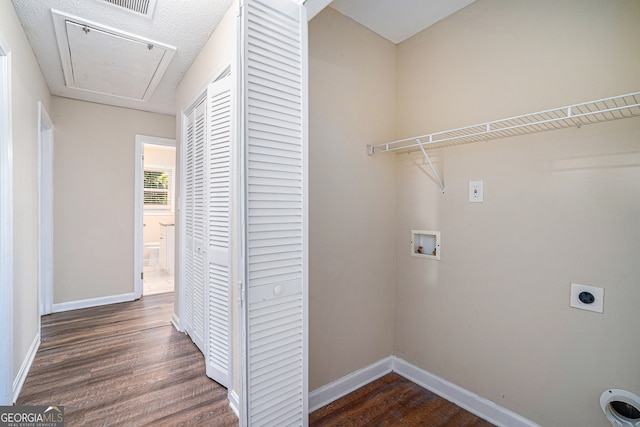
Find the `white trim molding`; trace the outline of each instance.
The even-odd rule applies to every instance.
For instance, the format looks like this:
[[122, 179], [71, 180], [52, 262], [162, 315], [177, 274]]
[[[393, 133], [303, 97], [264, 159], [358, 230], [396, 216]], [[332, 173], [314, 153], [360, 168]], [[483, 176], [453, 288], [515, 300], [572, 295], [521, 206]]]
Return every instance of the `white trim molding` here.
[[[53, 123], [42, 102], [38, 100], [38, 279], [39, 301], [39, 321], [41, 316], [52, 313], [53, 299], [53, 168], [53, 154], [54, 146]], [[37, 329], [40, 331], [40, 321]]]
[[314, 391], [309, 394], [309, 410], [312, 412], [389, 373], [395, 372], [430, 391], [485, 420], [499, 427], [541, 427], [530, 420], [495, 403], [429, 372], [421, 369], [395, 356], [390, 356], [373, 364], [345, 376]]
[[309, 412], [312, 412], [344, 396], [381, 377], [393, 371], [392, 370], [394, 356], [390, 356], [368, 366], [353, 372], [337, 380], [309, 393]]
[[13, 160], [11, 83], [11, 51], [2, 34], [0, 34], [0, 344], [0, 398], [0, 405], [10, 405], [12, 401], [13, 355]]
[[240, 405], [240, 402], [238, 394], [233, 390], [228, 392], [228, 397], [229, 405], [232, 410], [236, 415], [239, 419], [240, 417], [239, 409]]
[[37, 333], [28, 351], [17, 375], [13, 383], [13, 403], [17, 402], [20, 393], [29, 372], [38, 350], [41, 342], [41, 337], [39, 333]]
[[96, 307], [106, 305], [132, 301], [136, 300], [135, 293], [124, 294], [101, 297], [53, 304], [53, 312], [55, 313], [80, 309]]
[[525, 418], [520, 415], [474, 393], [415, 366], [395, 356], [393, 360], [392, 370], [402, 376], [427, 389], [462, 408], [488, 421], [497, 426], [512, 427], [540, 427], [539, 425]]
[[[176, 330], [179, 332], [184, 333], [184, 329], [181, 327], [180, 320], [176, 313], [174, 312], [172, 315], [171, 322]], [[175, 302], [174, 304], [174, 311], [175, 309]]]
[[307, 12], [307, 20], [310, 21], [326, 7], [333, 1], [331, 0], [304, 0], [303, 4]]

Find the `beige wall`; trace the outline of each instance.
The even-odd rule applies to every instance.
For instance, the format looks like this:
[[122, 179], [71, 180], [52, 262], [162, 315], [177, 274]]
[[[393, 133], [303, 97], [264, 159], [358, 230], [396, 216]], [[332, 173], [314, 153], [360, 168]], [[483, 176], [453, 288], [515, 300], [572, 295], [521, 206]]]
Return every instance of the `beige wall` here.
[[395, 114], [396, 46], [328, 7], [312, 20], [309, 27], [309, 186], [310, 209], [309, 252], [309, 313], [310, 391], [392, 354], [395, 298], [395, 193], [394, 158], [381, 156], [368, 157], [364, 146], [395, 138]]
[[175, 117], [166, 115], [53, 97], [51, 114], [55, 127], [54, 176], [54, 303], [59, 303], [131, 293], [134, 286], [134, 154], [136, 133], [174, 139], [175, 135]]
[[13, 375], [17, 374], [38, 332], [37, 265], [38, 201], [38, 101], [42, 101], [46, 110], [51, 113], [49, 91], [30, 46], [16, 15], [11, 2], [0, 2], [0, 33], [10, 48], [12, 66], [11, 75], [13, 155], [14, 248], [13, 255], [14, 284], [13, 293]]
[[[412, 160], [423, 162], [419, 154], [397, 156], [397, 242], [398, 276], [395, 354], [420, 367], [545, 426], [584, 426], [609, 425], [599, 407], [599, 395], [607, 388], [623, 388], [640, 395], [640, 340], [635, 339], [640, 318], [638, 307], [640, 268], [637, 258], [640, 251], [640, 185], [640, 118], [437, 150], [432, 153], [446, 185], [446, 196], [442, 196], [436, 184]], [[640, 2], [621, 0], [517, 2], [505, 0], [480, 0], [398, 46], [398, 134], [405, 137], [640, 90]], [[441, 262], [413, 258], [404, 250], [411, 228], [437, 229], [442, 233]], [[568, 307], [571, 281], [605, 288], [604, 315]], [[485, 203], [473, 205], [467, 201], [468, 180], [484, 180]]]
[[[189, 103], [193, 102], [206, 88], [207, 84], [217, 78], [216, 73], [220, 72], [234, 60], [237, 47], [236, 33], [237, 29], [238, 4], [235, 0], [211, 36], [181, 81], [177, 89], [177, 109], [187, 108]], [[177, 116], [177, 126], [180, 126], [180, 118]]]

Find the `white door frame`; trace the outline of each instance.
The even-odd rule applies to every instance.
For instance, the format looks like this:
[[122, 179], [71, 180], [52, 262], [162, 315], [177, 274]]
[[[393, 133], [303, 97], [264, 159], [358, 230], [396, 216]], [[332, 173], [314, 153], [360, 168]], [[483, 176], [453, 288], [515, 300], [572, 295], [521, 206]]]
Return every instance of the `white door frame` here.
[[0, 35], [0, 344], [0, 398], [0, 405], [11, 405], [13, 401], [13, 268], [13, 166], [12, 150], [13, 146], [12, 137], [11, 88], [11, 51], [1, 33]]
[[304, 6], [306, 10], [307, 17], [307, 21], [310, 21], [334, 0], [304, 0]]
[[[144, 215], [143, 195], [144, 189], [143, 185], [144, 167], [144, 143], [176, 147], [176, 140], [167, 138], [136, 134], [135, 141], [135, 173], [134, 194], [135, 194], [134, 207], [134, 298], [139, 299], [143, 293], [143, 282], [142, 278], [143, 266], [143, 242], [144, 236], [143, 231]], [[178, 188], [179, 180], [174, 173], [174, 189]]]
[[53, 130], [53, 124], [41, 101], [38, 101], [38, 108], [38, 228], [38, 275], [39, 305], [38, 330], [40, 330], [40, 316], [52, 313], [53, 309], [53, 184], [53, 147], [54, 143]]

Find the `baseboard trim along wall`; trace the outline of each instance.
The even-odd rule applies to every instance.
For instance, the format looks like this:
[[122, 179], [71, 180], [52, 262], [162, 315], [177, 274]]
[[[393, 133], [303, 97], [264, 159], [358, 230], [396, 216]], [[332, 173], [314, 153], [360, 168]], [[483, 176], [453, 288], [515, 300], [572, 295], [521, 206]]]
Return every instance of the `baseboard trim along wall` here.
[[337, 380], [309, 393], [309, 412], [312, 412], [340, 398], [377, 379], [391, 372], [393, 364], [393, 356], [390, 356], [371, 365], [353, 372]]
[[180, 325], [180, 321], [178, 317], [174, 312], [172, 315], [171, 322], [176, 330], [179, 332], [184, 332]]
[[118, 303], [132, 301], [136, 300], [134, 292], [130, 293], [103, 297], [81, 300], [67, 302], [63, 303], [53, 304], [53, 311], [54, 313], [74, 310]]
[[35, 358], [36, 354], [41, 342], [41, 338], [39, 332], [35, 337], [29, 349], [17, 375], [13, 383], [13, 403], [16, 403], [22, 388], [29, 372], [32, 364]]
[[236, 415], [239, 419], [240, 418], [239, 407], [239, 397], [235, 391], [235, 390], [228, 392], [228, 394], [229, 406]]
[[498, 426], [511, 427], [540, 427], [539, 425], [493, 402], [417, 367], [395, 356], [391, 356], [376, 363], [347, 375], [310, 393], [309, 398], [309, 411], [312, 412], [385, 375], [390, 372], [395, 372], [468, 411]]
[[428, 372], [418, 368], [402, 359], [394, 357], [392, 370], [406, 378], [440, 396], [462, 408], [498, 426], [513, 427], [540, 427], [539, 425], [493, 402]]

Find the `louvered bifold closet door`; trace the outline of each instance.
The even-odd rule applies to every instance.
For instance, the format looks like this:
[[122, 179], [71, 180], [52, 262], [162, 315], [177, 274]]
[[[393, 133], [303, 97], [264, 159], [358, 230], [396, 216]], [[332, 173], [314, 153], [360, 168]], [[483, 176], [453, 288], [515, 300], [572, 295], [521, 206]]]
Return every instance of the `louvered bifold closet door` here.
[[246, 393], [248, 426], [300, 426], [308, 423], [307, 391], [306, 290], [306, 133], [302, 122], [305, 113], [303, 79], [306, 72], [306, 56], [302, 46], [306, 28], [303, 7], [291, 1], [249, 0], [245, 2], [243, 27], [244, 65], [246, 188], [246, 267], [247, 388]]
[[231, 175], [231, 77], [228, 76], [213, 83], [208, 87], [207, 96], [208, 172], [207, 207], [208, 219], [208, 246], [207, 257], [208, 279], [207, 293], [208, 327], [207, 335], [206, 368], [207, 375], [225, 387], [229, 386], [229, 360], [230, 264], [230, 210], [231, 202], [230, 195]]
[[187, 126], [185, 146], [184, 150], [185, 164], [185, 168], [184, 179], [185, 183], [184, 192], [184, 222], [185, 228], [184, 233], [185, 237], [184, 242], [184, 300], [184, 313], [181, 314], [181, 322], [186, 332], [191, 335], [193, 331], [193, 283], [194, 279], [193, 252], [194, 212], [194, 152], [195, 138], [196, 116], [197, 107], [195, 107], [188, 116], [186, 126]]
[[201, 351], [205, 353], [204, 339], [205, 335], [205, 285], [206, 281], [205, 260], [206, 255], [205, 240], [205, 221], [206, 213], [205, 209], [206, 179], [206, 102], [203, 101], [196, 109], [193, 155], [193, 230], [192, 287], [193, 295], [192, 299], [193, 323], [191, 338]]

